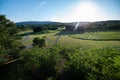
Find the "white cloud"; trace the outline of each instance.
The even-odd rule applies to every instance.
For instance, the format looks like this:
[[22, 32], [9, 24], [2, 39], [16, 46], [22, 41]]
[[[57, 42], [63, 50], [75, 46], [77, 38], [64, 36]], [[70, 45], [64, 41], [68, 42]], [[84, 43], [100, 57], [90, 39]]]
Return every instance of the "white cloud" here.
[[48, 2], [44, 1], [40, 3], [35, 9], [37, 11], [47, 3]]

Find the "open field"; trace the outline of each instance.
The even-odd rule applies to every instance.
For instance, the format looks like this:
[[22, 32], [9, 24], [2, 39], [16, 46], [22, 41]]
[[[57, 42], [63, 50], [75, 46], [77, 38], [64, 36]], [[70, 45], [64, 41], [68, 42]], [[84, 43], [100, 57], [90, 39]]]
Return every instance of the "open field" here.
[[[81, 38], [86, 38], [90, 39], [92, 38], [93, 40], [94, 36], [96, 38], [102, 39], [100, 38], [113, 39], [120, 39], [119, 34], [120, 36], [120, 32], [119, 31], [115, 32], [111, 32], [113, 31], [109, 32], [97, 32], [91, 33], [77, 34], [61, 35], [57, 43], [55, 44], [57, 44], [68, 47], [81, 47], [85, 49], [92, 49], [97, 48], [108, 47], [115, 48], [113, 49], [119, 50], [120, 48], [120, 41], [101, 41], [87, 40], [77, 39], [80, 37]], [[23, 36], [22, 43], [26, 46], [30, 45], [32, 44], [32, 40], [36, 37], [40, 37], [42, 38], [44, 36], [48, 37], [47, 38], [48, 48], [53, 46], [56, 40], [59, 36], [60, 35], [55, 35], [59, 33], [59, 31], [54, 31], [54, 32], [39, 34], [31, 34], [27, 36]], [[74, 37], [78, 37], [78, 38], [72, 38]], [[25, 38], [27, 37], [28, 39]]]
[[116, 40], [118, 40], [119, 42], [120, 38], [120, 31], [102, 31], [98, 32], [88, 32], [90, 33], [86, 32], [82, 34], [74, 34], [69, 36], [80, 39], [84, 39], [95, 40], [113, 40], [111, 41]]

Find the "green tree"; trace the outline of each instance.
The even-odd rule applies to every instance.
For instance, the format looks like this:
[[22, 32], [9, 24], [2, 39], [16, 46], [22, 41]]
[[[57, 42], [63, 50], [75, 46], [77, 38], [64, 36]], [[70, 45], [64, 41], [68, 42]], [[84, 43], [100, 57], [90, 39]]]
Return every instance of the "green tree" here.
[[23, 45], [19, 42], [18, 37], [17, 35], [16, 37], [16, 35], [18, 31], [14, 23], [5, 17], [5, 15], [0, 15], [0, 63], [6, 62], [7, 61], [18, 57], [20, 55], [18, 54], [21, 49], [22, 49]]
[[37, 46], [41, 48], [46, 46], [47, 44], [46, 39], [44, 38], [35, 37], [33, 41], [33, 46]]

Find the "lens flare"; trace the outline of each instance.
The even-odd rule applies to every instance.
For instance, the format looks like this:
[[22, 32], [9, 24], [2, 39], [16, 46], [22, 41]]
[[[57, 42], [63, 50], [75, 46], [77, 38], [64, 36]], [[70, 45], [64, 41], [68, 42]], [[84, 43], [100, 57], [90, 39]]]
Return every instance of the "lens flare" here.
[[78, 26], [79, 26], [79, 22], [77, 22], [77, 24], [75, 26], [74, 30], [75, 32]]

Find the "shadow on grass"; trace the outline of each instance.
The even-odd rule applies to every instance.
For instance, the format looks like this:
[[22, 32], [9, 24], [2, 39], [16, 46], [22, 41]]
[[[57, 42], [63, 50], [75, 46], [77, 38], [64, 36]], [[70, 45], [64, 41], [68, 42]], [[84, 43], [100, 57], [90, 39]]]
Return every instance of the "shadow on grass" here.
[[[87, 32], [87, 33], [94, 32], [103, 32], [112, 31], [119, 32], [120, 30], [91, 30], [79, 31], [71, 31], [63, 30], [58, 33], [54, 35], [65, 35], [78, 34], [83, 34]], [[118, 40], [119, 40], [119, 39], [118, 38]]]
[[70, 36], [68, 36], [76, 39], [87, 40], [99, 41], [120, 41], [120, 39], [93, 39], [81, 38]]
[[[68, 35], [68, 36], [76, 39], [87, 40], [100, 41], [120, 41], [120, 39], [93, 39], [81, 38], [71, 36], [69, 35], [78, 34], [84, 34], [86, 32], [81, 31], [83, 32], [77, 31], [68, 31], [65, 30], [61, 31], [58, 33], [54, 35]], [[88, 32], [97, 32], [95, 31], [85, 31]], [[99, 31], [98, 30], [98, 32], [99, 32]]]
[[27, 33], [19, 34], [19, 36], [25, 36], [30, 35], [35, 33], [33, 32], [25, 32]]
[[58, 33], [54, 35], [65, 35], [78, 34], [83, 34], [85, 32], [75, 31], [71, 31], [63, 30]]

